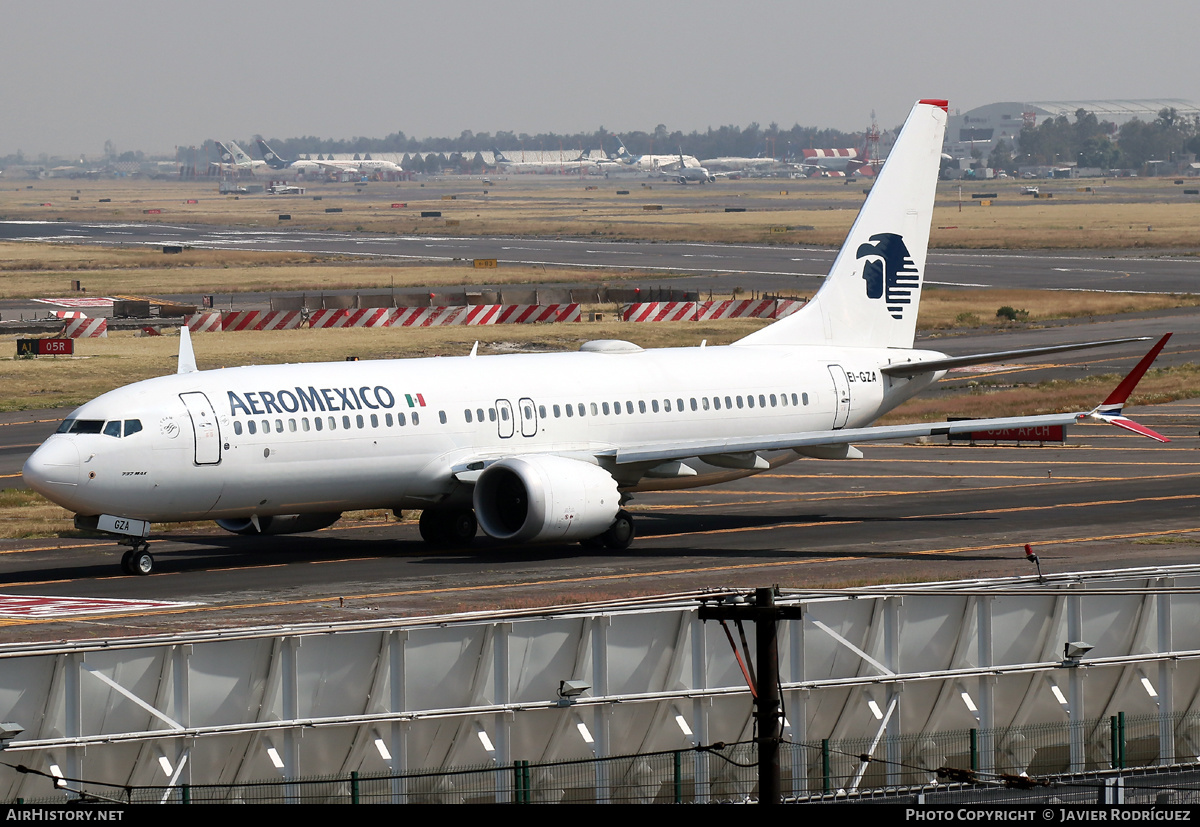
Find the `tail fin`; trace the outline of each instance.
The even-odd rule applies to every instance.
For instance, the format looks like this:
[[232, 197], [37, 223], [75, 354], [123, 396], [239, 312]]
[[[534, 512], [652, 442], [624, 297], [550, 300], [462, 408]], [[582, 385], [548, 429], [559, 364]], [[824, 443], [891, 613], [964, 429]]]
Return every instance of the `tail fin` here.
[[271, 168], [276, 169], [284, 169], [288, 166], [288, 162], [283, 159], [268, 146], [262, 138], [256, 138], [256, 143], [264, 159]]
[[248, 154], [238, 145], [231, 140], [227, 145], [233, 156], [234, 162], [240, 166], [250, 165], [252, 160]]
[[231, 151], [221, 141], [213, 141], [218, 151], [218, 159], [221, 164], [230, 164], [234, 163], [234, 157]]
[[825, 344], [843, 346], [911, 348], [913, 344], [948, 105], [944, 100], [921, 100], [914, 106], [818, 294], [801, 310], [741, 340], [738, 344]]
[[496, 163], [506, 163], [510, 160], [497, 148], [493, 147], [492, 151], [494, 159]]

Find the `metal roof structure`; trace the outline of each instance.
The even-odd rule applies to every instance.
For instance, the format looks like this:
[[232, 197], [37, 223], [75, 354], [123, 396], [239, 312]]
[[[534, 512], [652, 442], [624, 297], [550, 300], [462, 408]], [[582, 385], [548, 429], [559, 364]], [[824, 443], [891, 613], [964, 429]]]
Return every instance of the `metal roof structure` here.
[[[6, 762], [76, 779], [122, 785], [177, 785], [387, 772], [626, 755], [748, 741], [753, 733], [750, 690], [724, 629], [699, 617], [700, 600], [723, 597], [707, 592], [555, 609], [190, 633], [183, 635], [0, 646], [0, 719], [25, 729], [6, 747]], [[1161, 716], [1157, 736], [1141, 746], [1155, 764], [1200, 755], [1200, 730], [1179, 716], [1200, 708], [1200, 565], [828, 591], [785, 592], [779, 602], [803, 608], [803, 618], [779, 625], [780, 669], [788, 742], [858, 741], [890, 762], [871, 771], [848, 751], [834, 757], [845, 785], [926, 783], [946, 758], [938, 733], [979, 730], [979, 769], [1046, 767], [1071, 772], [1095, 767], [1108, 730], [1092, 723], [1117, 714]], [[817, 751], [794, 750], [785, 774], [793, 795], [819, 788], [823, 760]], [[39, 799], [57, 793], [49, 779], [0, 768], [0, 798]], [[732, 769], [697, 751], [688, 772], [714, 778]], [[1022, 727], [1059, 723], [1063, 734], [1039, 745], [1025, 739]], [[576, 691], [563, 698], [561, 681], [573, 681]]]

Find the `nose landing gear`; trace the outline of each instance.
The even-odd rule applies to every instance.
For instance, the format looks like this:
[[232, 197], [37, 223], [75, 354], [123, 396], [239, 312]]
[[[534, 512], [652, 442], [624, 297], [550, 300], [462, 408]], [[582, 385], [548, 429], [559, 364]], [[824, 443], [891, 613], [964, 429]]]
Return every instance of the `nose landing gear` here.
[[144, 540], [134, 540], [130, 542], [131, 548], [123, 554], [121, 561], [122, 571], [126, 574], [144, 576], [152, 573], [154, 566], [154, 560], [148, 549], [150, 544]]

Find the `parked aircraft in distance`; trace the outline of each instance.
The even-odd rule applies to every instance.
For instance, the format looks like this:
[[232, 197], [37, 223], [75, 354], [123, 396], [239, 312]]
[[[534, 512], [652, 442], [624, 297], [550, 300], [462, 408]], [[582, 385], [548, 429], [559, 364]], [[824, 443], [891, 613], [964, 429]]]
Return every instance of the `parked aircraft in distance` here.
[[235, 143], [231, 141], [226, 144], [218, 141], [214, 141], [219, 153], [219, 160], [218, 165], [232, 168], [256, 175], [268, 173], [270, 168], [265, 161], [252, 159]]
[[619, 137], [614, 135], [618, 143], [618, 147], [615, 153], [610, 153], [609, 158], [629, 168], [643, 171], [660, 172], [672, 171], [680, 166], [700, 167], [700, 163], [694, 156], [674, 155], [631, 155]]
[[820, 291], [800, 310], [727, 346], [646, 350], [628, 341], [589, 341], [577, 352], [453, 357], [198, 369], [187, 328], [181, 329], [178, 372], [108, 392], [76, 409], [28, 459], [22, 472], [27, 485], [76, 514], [76, 525], [114, 534], [130, 547], [121, 560], [126, 573], [148, 574], [155, 564], [146, 547], [151, 521], [211, 520], [237, 534], [275, 534], [313, 530], [333, 524], [346, 509], [421, 509], [420, 534], [430, 545], [466, 545], [481, 527], [492, 538], [519, 543], [571, 541], [623, 550], [634, 540], [634, 519], [622, 507], [637, 491], [698, 486], [766, 470], [802, 455], [834, 459], [862, 457], [854, 442], [1099, 420], [1166, 441], [1122, 415], [1122, 404], [1167, 340], [1162, 339], [1102, 404], [1089, 411], [968, 421], [876, 426], [870, 424], [956, 367], [1109, 344], [1100, 342], [954, 357], [913, 347], [947, 108], [945, 100], [922, 100], [914, 106], [876, 185], [872, 188]]
[[852, 148], [840, 149], [802, 149], [803, 160], [800, 164], [800, 172], [811, 177], [848, 177], [856, 174], [869, 177], [877, 173], [880, 163], [867, 157], [865, 153], [860, 157], [859, 150]]
[[782, 163], [774, 158], [764, 157], [744, 157], [727, 156], [700, 160], [698, 164], [711, 171], [737, 172], [742, 171], [760, 171], [784, 167]]
[[684, 159], [681, 148], [678, 157], [678, 165], [672, 170], [665, 173], [669, 177], [674, 178], [678, 183], [686, 185], [691, 182], [696, 182], [702, 184], [715, 182], [717, 178], [702, 166], [685, 166]]
[[302, 159], [290, 162], [282, 158], [269, 147], [262, 138], [256, 138], [256, 143], [265, 160], [261, 162], [269, 165], [271, 169], [280, 170], [291, 169], [302, 174], [337, 173], [360, 174], [385, 173], [397, 174], [403, 171], [401, 166], [392, 161], [367, 159], [353, 160], [312, 160]]

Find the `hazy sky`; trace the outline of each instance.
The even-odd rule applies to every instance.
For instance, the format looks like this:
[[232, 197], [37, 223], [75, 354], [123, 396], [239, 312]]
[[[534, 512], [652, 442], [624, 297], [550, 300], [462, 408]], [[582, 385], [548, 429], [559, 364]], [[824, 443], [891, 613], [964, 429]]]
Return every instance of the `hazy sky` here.
[[868, 127], [873, 109], [882, 128], [896, 127], [919, 97], [943, 97], [962, 110], [997, 101], [1156, 98], [1200, 99], [1200, 3], [1190, 0], [1151, 2], [942, 2], [933, 0], [826, 2], [628, 0], [353, 2], [218, 0], [184, 4], [167, 0], [4, 0], [0, 26], [0, 153], [100, 154], [107, 139], [123, 150], [164, 153], [211, 138], [322, 136], [456, 136], [462, 131], [519, 133], [652, 130], [658, 123], [687, 132], [725, 125], [793, 123], [855, 131]]

